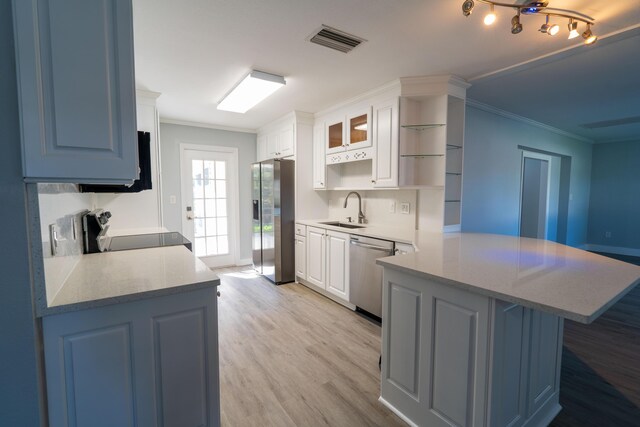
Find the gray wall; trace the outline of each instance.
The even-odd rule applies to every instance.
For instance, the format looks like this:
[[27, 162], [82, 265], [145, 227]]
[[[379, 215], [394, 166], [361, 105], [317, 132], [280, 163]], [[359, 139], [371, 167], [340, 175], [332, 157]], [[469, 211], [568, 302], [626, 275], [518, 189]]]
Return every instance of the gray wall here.
[[22, 179], [20, 138], [14, 53], [11, 0], [0, 0], [0, 128], [2, 132], [2, 153], [0, 160], [0, 218], [4, 225], [0, 242], [0, 310], [0, 424], [4, 426], [41, 426], [39, 402], [38, 374], [36, 356], [36, 330], [32, 302], [32, 288], [30, 278], [25, 184]]
[[566, 209], [567, 223], [558, 225], [559, 234], [566, 234], [566, 245], [580, 246], [586, 243], [589, 202], [592, 146], [588, 143], [580, 141], [519, 121], [505, 117], [473, 107], [468, 106], [466, 112], [463, 189], [462, 222], [462, 230], [468, 232], [482, 232], [513, 235], [518, 234], [522, 150], [517, 146], [522, 146], [563, 156], [563, 168], [570, 163], [570, 173], [567, 190], [570, 196]]
[[[233, 147], [238, 148], [239, 183], [240, 239], [240, 259], [251, 259], [251, 199], [250, 164], [256, 161], [256, 134], [236, 132], [197, 127], [161, 123], [160, 128], [161, 165], [163, 208], [163, 225], [171, 231], [182, 230], [180, 167], [180, 159], [179, 144], [185, 143], [205, 145]], [[176, 197], [176, 204], [169, 204], [171, 194]]]
[[[635, 141], [593, 145], [593, 160], [591, 180], [591, 196], [589, 214], [588, 243], [602, 245], [640, 250], [640, 141]], [[610, 232], [612, 237], [606, 238], [605, 232]]]

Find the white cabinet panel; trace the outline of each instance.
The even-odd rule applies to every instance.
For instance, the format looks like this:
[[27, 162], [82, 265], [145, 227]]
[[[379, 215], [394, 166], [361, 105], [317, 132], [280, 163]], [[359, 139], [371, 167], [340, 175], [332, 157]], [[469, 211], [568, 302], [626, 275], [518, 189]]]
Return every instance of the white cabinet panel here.
[[[160, 398], [158, 405], [165, 426], [209, 426], [207, 408], [207, 371], [205, 338], [206, 320], [204, 310], [198, 309], [189, 311], [157, 317], [153, 318], [154, 356], [154, 365], [156, 369], [156, 380]], [[177, 366], [181, 367], [178, 375]]]
[[259, 135], [258, 134], [256, 143], [257, 145], [257, 161], [261, 161], [269, 159], [268, 158], [267, 138], [266, 135]]
[[326, 261], [327, 265], [326, 290], [345, 300], [349, 301], [349, 247], [350, 235], [348, 234], [331, 231], [327, 231], [327, 240]]
[[267, 135], [266, 136], [266, 144], [267, 150], [266, 148], [268, 158], [274, 158], [278, 157], [278, 137], [279, 137], [278, 133], [274, 132]]
[[138, 177], [132, 14], [131, 1], [109, 0], [88, 2], [80, 0], [57, 2], [41, 0], [15, 0], [13, 4], [23, 153], [23, 172], [26, 179], [32, 181], [61, 181], [87, 183], [129, 183]]
[[394, 283], [390, 284], [389, 293], [390, 316], [388, 317], [391, 330], [389, 344], [386, 350], [388, 355], [384, 375], [406, 393], [414, 399], [418, 397], [418, 386], [419, 346], [418, 333], [420, 329], [420, 293]]
[[131, 337], [130, 325], [125, 324], [64, 336], [63, 343], [64, 386], [65, 396], [54, 396], [54, 398], [66, 400], [66, 413], [60, 411], [62, 407], [50, 414], [53, 420], [58, 419], [71, 426], [136, 426], [133, 386], [133, 356], [130, 344]]
[[325, 145], [325, 127], [324, 123], [314, 125], [313, 130], [313, 189], [326, 189], [326, 168]]
[[313, 227], [307, 227], [307, 281], [325, 290], [325, 262], [326, 258], [325, 251], [325, 236], [326, 230]]
[[283, 127], [280, 131], [278, 135], [278, 157], [284, 157], [291, 156], [295, 154], [294, 124], [290, 124]]
[[398, 186], [398, 140], [399, 136], [398, 123], [398, 97], [386, 102], [374, 105], [373, 130], [373, 139], [375, 142], [375, 157], [373, 161], [372, 183], [374, 188], [392, 188]]
[[295, 235], [295, 273], [296, 277], [305, 280], [307, 279], [306, 268], [307, 270], [306, 244], [306, 237]]

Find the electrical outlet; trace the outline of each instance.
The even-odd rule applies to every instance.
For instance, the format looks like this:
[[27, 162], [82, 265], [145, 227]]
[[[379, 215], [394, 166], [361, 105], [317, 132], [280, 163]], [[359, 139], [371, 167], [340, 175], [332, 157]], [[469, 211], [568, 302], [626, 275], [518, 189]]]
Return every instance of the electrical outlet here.
[[605, 238], [610, 238], [612, 237], [612, 233], [610, 231], [606, 231], [605, 234]]
[[410, 203], [408, 202], [402, 202], [404, 203], [400, 203], [400, 212], [403, 214], [409, 214], [410, 212]]
[[396, 211], [396, 203], [395, 201], [391, 201], [389, 207], [389, 213], [395, 213]]

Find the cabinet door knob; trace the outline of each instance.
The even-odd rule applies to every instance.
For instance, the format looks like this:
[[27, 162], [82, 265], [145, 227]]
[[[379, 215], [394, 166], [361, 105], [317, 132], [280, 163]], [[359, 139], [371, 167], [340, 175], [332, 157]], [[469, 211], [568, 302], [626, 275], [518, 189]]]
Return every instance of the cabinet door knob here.
[[220, 291], [217, 291], [216, 293], [219, 298], [221, 295]]
[[372, 183], [376, 183], [376, 181], [375, 180], [371, 180]]

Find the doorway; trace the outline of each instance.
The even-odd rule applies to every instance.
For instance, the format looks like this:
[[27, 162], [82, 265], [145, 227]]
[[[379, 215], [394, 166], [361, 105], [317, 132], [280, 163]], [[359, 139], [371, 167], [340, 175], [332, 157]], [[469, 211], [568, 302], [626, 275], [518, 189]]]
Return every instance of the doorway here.
[[236, 264], [239, 244], [238, 213], [238, 153], [237, 148], [180, 144], [182, 209], [182, 232], [193, 244], [194, 254], [212, 268], [232, 265]]
[[523, 151], [522, 160], [521, 188], [519, 236], [556, 241], [558, 228], [558, 216], [560, 185], [560, 158], [553, 156], [536, 152]]

